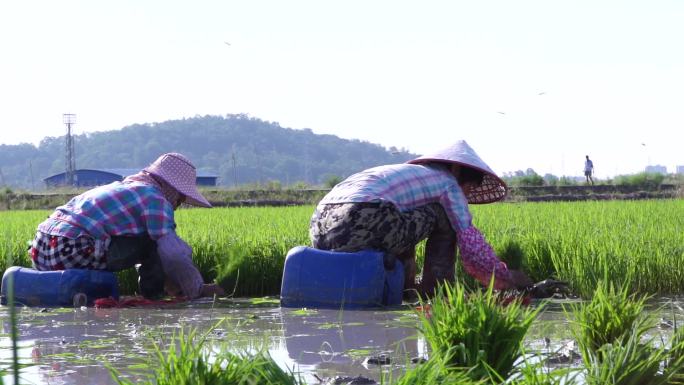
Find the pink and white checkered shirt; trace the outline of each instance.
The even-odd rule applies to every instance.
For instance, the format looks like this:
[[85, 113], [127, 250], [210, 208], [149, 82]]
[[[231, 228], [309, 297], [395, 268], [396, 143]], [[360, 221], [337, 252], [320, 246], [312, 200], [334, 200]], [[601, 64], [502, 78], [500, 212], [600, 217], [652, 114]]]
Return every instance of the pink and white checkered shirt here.
[[328, 204], [387, 201], [392, 203], [401, 211], [408, 211], [430, 203], [437, 203], [441, 204], [458, 236], [458, 246], [464, 267], [467, 272], [485, 285], [489, 285], [491, 274], [495, 273], [495, 289], [504, 289], [513, 287], [511, 277], [506, 265], [497, 256], [482, 234], [472, 224], [472, 217], [469, 211], [467, 200], [455, 177], [441, 165], [394, 164], [371, 168], [353, 175], [337, 185], [320, 201], [319, 206]]

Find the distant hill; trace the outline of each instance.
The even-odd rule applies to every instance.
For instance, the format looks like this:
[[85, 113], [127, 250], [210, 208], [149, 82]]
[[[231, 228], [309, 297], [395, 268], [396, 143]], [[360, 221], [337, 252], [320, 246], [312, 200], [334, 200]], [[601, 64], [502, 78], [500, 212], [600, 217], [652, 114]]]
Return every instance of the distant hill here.
[[[75, 137], [76, 168], [139, 168], [148, 164], [165, 152], [179, 152], [188, 156], [199, 169], [219, 175], [218, 184], [225, 186], [252, 184], [264, 184], [276, 181], [284, 185], [303, 183], [310, 186], [322, 185], [332, 177], [345, 177], [360, 170], [377, 165], [403, 162], [416, 156], [406, 151], [358, 140], [347, 140], [331, 135], [316, 135], [309, 129], [298, 130], [282, 127], [278, 124], [243, 115], [197, 117], [151, 124], [135, 124], [119, 130], [82, 134]], [[44, 189], [43, 178], [65, 170], [65, 140], [63, 136], [44, 138], [37, 147], [31, 144], [0, 145], [0, 186], [25, 189]]]

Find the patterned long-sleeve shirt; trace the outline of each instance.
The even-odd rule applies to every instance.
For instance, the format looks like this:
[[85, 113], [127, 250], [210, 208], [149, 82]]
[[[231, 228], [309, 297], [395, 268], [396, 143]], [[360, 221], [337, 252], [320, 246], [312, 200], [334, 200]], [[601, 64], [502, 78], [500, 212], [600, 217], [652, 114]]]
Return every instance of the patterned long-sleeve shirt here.
[[166, 200], [158, 187], [140, 182], [116, 182], [89, 190], [73, 198], [66, 204], [58, 207], [52, 215], [38, 226], [38, 231], [45, 234], [73, 239], [86, 237], [94, 239], [94, 252], [79, 257], [93, 259], [80, 264], [106, 269], [106, 253], [112, 236], [131, 236], [147, 234], [151, 239], [157, 242], [157, 247], [165, 273], [171, 279], [183, 290], [183, 294], [192, 298], [199, 296], [203, 281], [201, 275], [191, 259], [192, 249], [176, 235], [173, 206]]
[[466, 272], [487, 286], [493, 271], [495, 275], [495, 289], [505, 289], [513, 286], [511, 276], [506, 266], [497, 256], [478, 229], [474, 227], [466, 198], [455, 177], [441, 165], [430, 165], [397, 164], [376, 167], [354, 174], [339, 184], [320, 201], [319, 205], [342, 203], [387, 201], [393, 204], [401, 211], [408, 211], [427, 204], [437, 202], [444, 208], [451, 224], [457, 235], [460, 254]]

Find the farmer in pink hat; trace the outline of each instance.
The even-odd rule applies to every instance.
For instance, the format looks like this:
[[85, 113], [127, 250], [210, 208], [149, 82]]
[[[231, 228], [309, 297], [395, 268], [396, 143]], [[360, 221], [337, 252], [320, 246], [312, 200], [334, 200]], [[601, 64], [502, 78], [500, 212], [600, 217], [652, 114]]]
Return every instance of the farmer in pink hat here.
[[91, 269], [114, 271], [119, 271], [138, 265], [139, 291], [145, 298], [157, 298], [167, 294], [181, 294], [190, 298], [222, 294], [223, 290], [215, 284], [205, 284], [200, 273], [192, 260], [192, 248], [176, 235], [174, 212], [182, 203], [203, 207], [212, 207], [198, 191], [196, 185], [196, 168], [186, 157], [177, 153], [166, 153], [137, 174], [127, 177], [122, 181], [94, 188], [73, 198], [66, 204], [58, 207], [38, 228], [30, 250], [34, 268], [38, 270]]
[[[525, 273], [509, 269], [497, 257], [478, 229], [473, 226], [468, 204], [490, 203], [503, 199], [507, 191], [505, 183], [485, 164], [465, 141], [459, 141], [445, 149], [414, 159], [406, 163], [375, 167], [353, 175], [337, 185], [321, 200], [311, 219], [310, 234], [314, 248], [346, 252], [354, 252], [369, 248], [386, 252], [386, 263], [391, 264], [394, 257], [405, 265], [405, 291], [415, 289], [424, 296], [432, 293], [439, 281], [453, 281], [455, 277], [455, 255], [458, 248], [465, 271], [485, 285], [489, 284], [493, 272], [495, 289], [523, 288], [533, 283]], [[421, 285], [416, 285], [415, 246], [427, 238]]]

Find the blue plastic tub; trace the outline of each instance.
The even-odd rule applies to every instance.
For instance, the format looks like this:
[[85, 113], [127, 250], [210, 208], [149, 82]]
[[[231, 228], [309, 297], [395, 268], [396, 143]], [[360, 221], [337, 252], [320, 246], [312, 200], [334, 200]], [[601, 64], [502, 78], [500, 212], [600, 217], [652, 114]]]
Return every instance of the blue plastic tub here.
[[31, 306], [59, 306], [92, 305], [95, 299], [108, 297], [119, 298], [118, 283], [115, 275], [111, 272], [99, 270], [71, 269], [60, 271], [40, 271], [29, 268], [13, 266], [7, 269], [2, 277], [1, 296], [1, 304], [7, 304], [9, 277], [14, 277], [14, 291], [15, 303]]
[[286, 307], [334, 308], [354, 309], [400, 305], [402, 300], [404, 278], [403, 265], [397, 260], [392, 270], [386, 270], [383, 261], [384, 253], [369, 250], [353, 253], [348, 253], [319, 250], [309, 247], [299, 246], [290, 250], [286, 257], [281, 288], [281, 306]]

